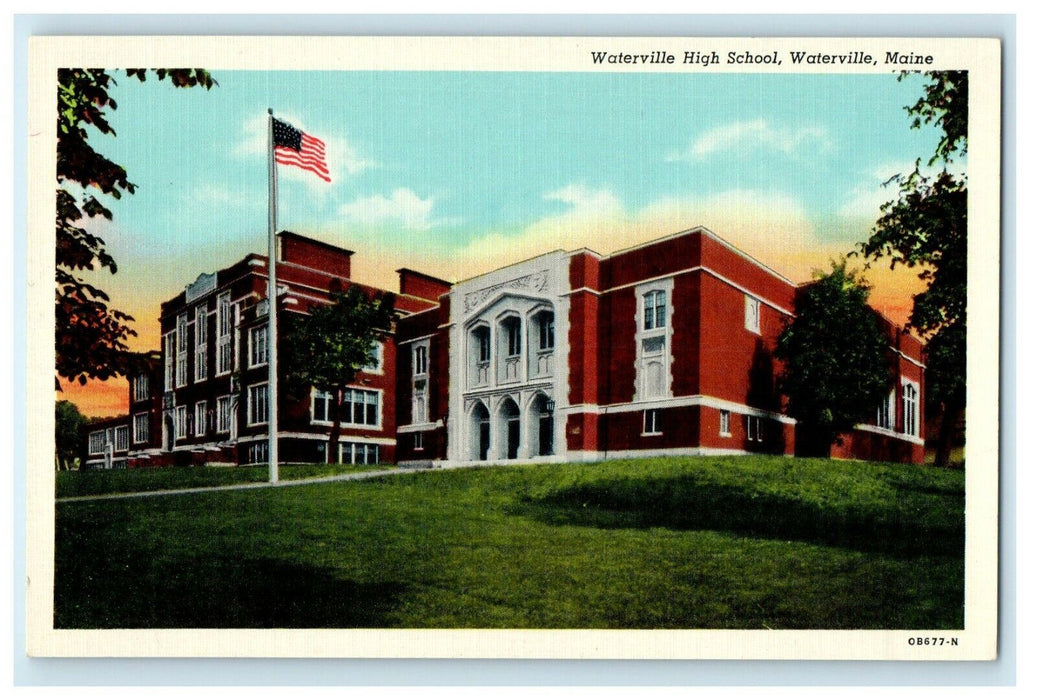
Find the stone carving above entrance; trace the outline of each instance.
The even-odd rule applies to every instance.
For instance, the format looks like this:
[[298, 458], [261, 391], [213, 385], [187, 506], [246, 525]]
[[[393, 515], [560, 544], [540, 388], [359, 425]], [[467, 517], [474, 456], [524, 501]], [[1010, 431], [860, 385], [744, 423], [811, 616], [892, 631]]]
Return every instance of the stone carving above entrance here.
[[481, 305], [487, 299], [497, 292], [504, 289], [513, 289], [528, 290], [541, 293], [547, 287], [548, 279], [548, 270], [543, 270], [472, 292], [466, 295], [464, 301], [464, 312], [467, 313]]

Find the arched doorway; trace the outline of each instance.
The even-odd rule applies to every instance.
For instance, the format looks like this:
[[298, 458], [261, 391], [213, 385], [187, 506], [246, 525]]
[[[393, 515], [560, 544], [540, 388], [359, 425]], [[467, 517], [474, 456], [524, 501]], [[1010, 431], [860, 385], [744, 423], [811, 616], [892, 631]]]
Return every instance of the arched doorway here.
[[164, 418], [163, 425], [163, 440], [164, 450], [168, 452], [172, 451], [174, 446], [175, 430], [173, 416], [167, 413]]
[[528, 415], [528, 422], [530, 454], [534, 456], [548, 456], [554, 454], [554, 403], [544, 393], [538, 393], [531, 402]]
[[470, 414], [470, 452], [469, 456], [471, 460], [485, 461], [488, 457], [490, 442], [490, 415], [488, 409], [481, 401], [477, 401]]
[[501, 403], [499, 410], [499, 445], [503, 448], [498, 455], [499, 458], [514, 459], [518, 457], [521, 433], [520, 429], [521, 425], [519, 408], [513, 399], [506, 397]]

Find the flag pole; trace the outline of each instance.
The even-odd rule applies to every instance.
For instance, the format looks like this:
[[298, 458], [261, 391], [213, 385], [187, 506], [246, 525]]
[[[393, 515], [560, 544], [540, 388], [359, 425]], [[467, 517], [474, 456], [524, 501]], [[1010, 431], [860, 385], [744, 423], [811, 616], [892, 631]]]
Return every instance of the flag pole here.
[[267, 339], [268, 353], [268, 384], [267, 388], [268, 418], [268, 447], [269, 483], [278, 482], [278, 446], [277, 435], [278, 415], [277, 380], [277, 282], [276, 263], [277, 251], [276, 238], [277, 216], [277, 174], [274, 156], [273, 113], [272, 109], [268, 107], [268, 162], [269, 190], [268, 223], [268, 323]]

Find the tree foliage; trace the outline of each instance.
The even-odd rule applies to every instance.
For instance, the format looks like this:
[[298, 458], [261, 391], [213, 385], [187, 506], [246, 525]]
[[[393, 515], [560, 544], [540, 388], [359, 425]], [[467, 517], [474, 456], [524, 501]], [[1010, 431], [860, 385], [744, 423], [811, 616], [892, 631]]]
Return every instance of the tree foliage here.
[[893, 380], [887, 358], [888, 341], [882, 335], [875, 312], [867, 304], [869, 289], [865, 281], [843, 261], [831, 264], [833, 270], [797, 293], [794, 318], [780, 335], [775, 354], [785, 364], [779, 379], [780, 390], [787, 398], [787, 413], [801, 424], [801, 435], [808, 438], [803, 446], [809, 452], [827, 452], [840, 433], [851, 430], [856, 424], [872, 418], [882, 398], [887, 395]]
[[311, 306], [308, 315], [285, 317], [285, 328], [279, 348], [285, 363], [288, 392], [297, 394], [312, 387], [333, 396], [332, 426], [327, 453], [328, 461], [333, 458], [341, 429], [343, 391], [355, 381], [358, 373], [371, 363], [373, 345], [386, 337], [394, 320], [395, 295], [385, 293], [370, 297], [359, 287], [354, 285], [344, 292], [333, 291], [330, 305]]
[[72, 468], [81, 454], [85, 440], [88, 420], [79, 410], [75, 404], [66, 400], [56, 401], [55, 412], [55, 435], [56, 459], [58, 468], [68, 470]]
[[[85, 384], [88, 379], [106, 379], [126, 373], [133, 367], [126, 340], [137, 333], [127, 324], [134, 319], [125, 313], [109, 307], [109, 297], [101, 288], [85, 282], [82, 271], [104, 269], [117, 273], [117, 263], [106, 249], [104, 240], [89, 231], [86, 225], [89, 219], [99, 217], [111, 220], [114, 213], [97, 197], [100, 193], [115, 199], [135, 192], [136, 186], [129, 180], [126, 170], [94, 149], [88, 140], [93, 133], [116, 136], [108, 119], [110, 112], [118, 107], [108, 92], [116, 84], [111, 71], [100, 69], [60, 69], [58, 73], [56, 243], [56, 323], [57, 377]], [[153, 72], [159, 80], [168, 80], [176, 87], [203, 86], [208, 89], [216, 84], [207, 71], [200, 69], [160, 69]], [[126, 77], [144, 82], [150, 72], [144, 69], [126, 69]]]
[[890, 181], [898, 186], [898, 198], [885, 204], [869, 239], [858, 246], [859, 252], [870, 260], [888, 259], [891, 269], [900, 265], [920, 268], [919, 276], [926, 284], [926, 289], [915, 296], [909, 326], [919, 332], [927, 343], [926, 403], [944, 414], [937, 456], [937, 464], [946, 464], [957, 416], [964, 410], [967, 273], [967, 176], [952, 173], [948, 166], [967, 154], [968, 98], [968, 73], [963, 71], [927, 72], [922, 98], [906, 109], [911, 118], [911, 128], [935, 125], [943, 134], [927, 165], [943, 164], [936, 175], [923, 175], [919, 158], [912, 173], [895, 175]]

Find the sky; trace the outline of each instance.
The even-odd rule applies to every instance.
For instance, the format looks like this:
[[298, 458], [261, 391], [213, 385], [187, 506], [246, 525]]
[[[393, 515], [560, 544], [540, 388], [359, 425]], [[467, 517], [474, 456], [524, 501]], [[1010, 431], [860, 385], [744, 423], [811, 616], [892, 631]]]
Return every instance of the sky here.
[[[806, 281], [868, 236], [883, 203], [896, 194], [882, 183], [933, 153], [939, 134], [932, 128], [913, 130], [904, 109], [922, 94], [919, 75], [898, 82], [895, 75], [636, 73], [217, 71], [214, 89], [176, 89], [151, 77], [143, 84], [121, 75], [111, 94], [119, 107], [109, 116], [117, 137], [90, 133], [92, 146], [126, 168], [137, 193], [109, 203], [114, 220], [89, 222], [119, 264], [115, 276], [102, 271], [89, 277], [111, 295], [112, 305], [135, 316], [132, 350], [159, 349], [158, 307], [202, 274], [228, 266], [251, 252], [266, 253], [267, 209], [266, 110], [326, 142], [332, 183], [296, 168], [279, 166], [278, 226], [353, 250], [354, 279], [396, 291], [396, 269], [404, 266], [456, 281], [551, 250], [586, 247], [604, 253], [702, 225], [796, 282]], [[868, 271], [874, 307], [902, 324], [921, 285], [913, 271], [892, 273], [882, 263]], [[116, 415], [126, 410], [126, 382], [120, 380], [66, 388], [58, 397], [73, 400], [86, 415]]]

